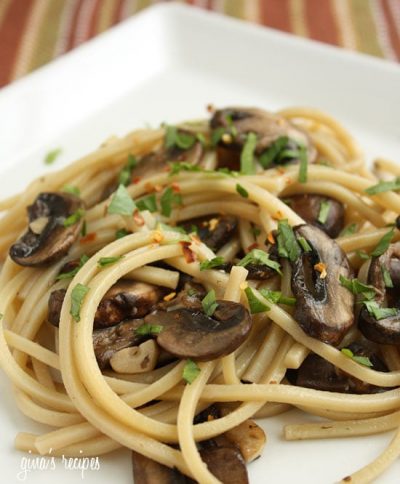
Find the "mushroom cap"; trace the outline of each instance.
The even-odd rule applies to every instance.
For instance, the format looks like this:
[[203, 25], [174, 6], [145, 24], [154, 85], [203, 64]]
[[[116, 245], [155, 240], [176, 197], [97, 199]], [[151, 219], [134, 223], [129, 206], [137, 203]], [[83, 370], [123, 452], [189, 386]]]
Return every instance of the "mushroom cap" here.
[[211, 447], [200, 450], [200, 455], [202, 459], [206, 464], [209, 470], [218, 480], [224, 484], [248, 484], [248, 477], [246, 465], [241, 453], [236, 447]]
[[[344, 208], [342, 203], [332, 198], [325, 196], [314, 194], [300, 194], [287, 197], [285, 197], [285, 202], [289, 204], [290, 208], [294, 211], [309, 224], [313, 225], [319, 228], [332, 238], [336, 238], [344, 227]], [[318, 219], [322, 202], [329, 202], [329, 210], [326, 222], [322, 224]]]
[[215, 215], [188, 220], [181, 224], [180, 224], [186, 231], [190, 232], [194, 225], [197, 229], [197, 234], [202, 242], [214, 251], [217, 251], [230, 240], [236, 231], [238, 224], [236, 217], [229, 215], [214, 214]]
[[196, 482], [183, 475], [178, 469], [170, 468], [132, 450], [132, 465], [134, 482], [138, 484], [193, 484]]
[[[62, 258], [68, 251], [80, 233], [82, 222], [81, 218], [75, 223], [67, 227], [64, 226], [64, 221], [79, 209], [83, 208], [83, 202], [77, 197], [71, 194], [65, 193], [52, 193], [48, 192], [39, 194], [34, 203], [27, 208], [30, 225], [24, 235], [15, 243], [10, 248], [9, 253], [14, 262], [23, 266], [37, 266], [49, 264]], [[40, 231], [40, 233], [36, 233], [31, 229], [32, 223], [40, 219], [47, 220]]]
[[[346, 255], [335, 241], [330, 238], [321, 230], [311, 225], [299, 225], [293, 229], [297, 236], [304, 237], [312, 248], [311, 252], [304, 252], [296, 261], [292, 262], [292, 273], [291, 284], [293, 293], [296, 298], [294, 317], [305, 333], [319, 340], [329, 344], [338, 345], [354, 321], [354, 295], [339, 283], [340, 274], [347, 278], [352, 278], [353, 273]], [[325, 265], [327, 273], [325, 278], [321, 277], [321, 273], [316, 270], [314, 266], [321, 262]]]
[[239, 347], [246, 338], [252, 326], [252, 320], [250, 314], [244, 306], [234, 302], [218, 300], [218, 306], [211, 318], [205, 314], [199, 309], [193, 309], [181, 308], [170, 311], [157, 311], [145, 317], [145, 322], [154, 325], [160, 325], [164, 328], [157, 336], [157, 342], [163, 349], [180, 358], [190, 358], [200, 361], [208, 361], [229, 354]]
[[[368, 273], [368, 284], [372, 285], [376, 291], [376, 295], [375, 300], [379, 306], [396, 307], [400, 309], [400, 242], [389, 245], [388, 249], [380, 257], [372, 257]], [[381, 344], [396, 345], [400, 345], [400, 311], [395, 315], [378, 320], [373, 315], [369, 313], [365, 305], [360, 312], [358, 322], [358, 327], [365, 337], [370, 340]], [[386, 288], [382, 269], [385, 268], [389, 271], [394, 288]]]

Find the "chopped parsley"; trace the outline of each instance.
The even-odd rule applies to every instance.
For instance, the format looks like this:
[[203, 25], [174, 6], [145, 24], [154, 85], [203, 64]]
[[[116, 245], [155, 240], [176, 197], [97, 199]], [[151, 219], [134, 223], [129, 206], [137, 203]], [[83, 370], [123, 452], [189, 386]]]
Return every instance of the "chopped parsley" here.
[[133, 211], [135, 210], [136, 206], [129, 193], [123, 184], [120, 184], [117, 190], [112, 197], [111, 202], [108, 208], [108, 214], [132, 215]]
[[211, 317], [214, 313], [218, 306], [218, 304], [216, 301], [216, 297], [215, 290], [210, 290], [207, 294], [202, 300], [202, 305], [204, 313], [208, 316]]
[[266, 289], [260, 289], [259, 291], [261, 295], [270, 301], [275, 304], [282, 304], [286, 305], [293, 306], [296, 304], [296, 299], [297, 298], [284, 296], [280, 291], [274, 291]]
[[280, 220], [278, 223], [278, 233], [277, 238], [278, 248], [278, 252], [281, 257], [288, 258], [293, 263], [301, 254], [301, 250], [299, 246], [296, 238], [293, 231], [292, 227], [289, 225], [287, 220]]
[[248, 194], [247, 190], [244, 189], [240, 184], [236, 184], [236, 190], [238, 194], [244, 198], [248, 198]]
[[119, 239], [124, 237], [132, 233], [123, 228], [120, 229], [118, 229], [115, 234], [116, 239]]
[[361, 258], [362, 260], [366, 260], [370, 259], [370, 255], [368, 255], [365, 251], [357, 250], [356, 252], [357, 256]]
[[157, 211], [157, 205], [156, 198], [155, 194], [151, 194], [137, 201], [136, 200], [136, 205], [139, 211], [142, 211], [147, 210], [152, 213]]
[[186, 232], [184, 228], [179, 226], [172, 226], [160, 222], [158, 225], [158, 227], [159, 229], [167, 231], [171, 231], [186, 235]]
[[312, 247], [310, 245], [304, 237], [298, 237], [297, 240], [303, 250], [303, 251], [307, 253], [312, 251]]
[[87, 224], [86, 220], [84, 220], [82, 225], [81, 232], [81, 236], [84, 237], [87, 235]]
[[373, 365], [369, 358], [369, 357], [364, 356], [360, 356], [354, 355], [354, 353], [348, 348], [341, 348], [341, 353], [347, 357], [360, 364], [367, 367], [373, 367]]
[[400, 177], [396, 177], [394, 180], [386, 181], [382, 181], [377, 184], [370, 187], [365, 190], [365, 192], [369, 195], [374, 195], [385, 192], [390, 191], [395, 191], [400, 190]]
[[371, 316], [372, 316], [377, 320], [379, 320], [394, 316], [396, 316], [399, 312], [397, 308], [384, 308], [380, 307], [376, 301], [364, 301], [364, 304], [366, 307]]
[[371, 256], [376, 257], [378, 257], [383, 254], [387, 250], [394, 235], [394, 232], [395, 228], [393, 227], [379, 240], [378, 244], [371, 254]]
[[270, 310], [270, 307], [258, 299], [255, 295], [253, 291], [250, 287], [247, 287], [244, 292], [245, 292], [248, 302], [249, 307], [251, 314], [255, 314], [268, 311]]
[[357, 229], [357, 225], [356, 223], [352, 223], [347, 226], [340, 232], [339, 237], [343, 237], [351, 235], [355, 233]]
[[260, 228], [256, 226], [252, 226], [251, 231], [254, 236], [257, 237], [261, 234], [261, 230]]
[[60, 273], [56, 278], [56, 280], [59, 280], [72, 279], [78, 272], [89, 259], [88, 255], [83, 254], [80, 258], [79, 264], [73, 269], [72, 270], [68, 272]]
[[64, 192], [72, 194], [78, 197], [80, 196], [80, 190], [78, 187], [71, 185], [65, 185], [62, 190]]
[[85, 212], [85, 210], [81, 208], [79, 208], [79, 209], [64, 220], [63, 225], [65, 227], [69, 227], [75, 224], [84, 216]]
[[258, 249], [254, 249], [248, 253], [244, 258], [239, 261], [237, 265], [240, 266], [245, 267], [249, 264], [261, 264], [271, 268], [280, 274], [281, 274], [280, 265], [279, 263], [270, 259], [267, 253], [262, 250]]
[[162, 325], [151, 325], [147, 323], [144, 323], [136, 329], [135, 330], [135, 334], [144, 336], [148, 336], [160, 334], [164, 328]]
[[128, 157], [128, 161], [126, 165], [124, 166], [119, 174], [118, 183], [121, 185], [128, 186], [130, 183], [133, 169], [137, 166], [137, 161], [135, 157], [129, 153]]
[[298, 152], [299, 154], [300, 161], [299, 172], [298, 181], [301, 183], [306, 183], [308, 178], [308, 163], [307, 152], [305, 146], [301, 145]]
[[50, 151], [45, 155], [44, 160], [43, 160], [46, 165], [50, 165], [54, 163], [57, 158], [61, 155], [62, 151], [62, 149], [61, 148], [57, 148]]
[[200, 271], [207, 270], [217, 267], [221, 266], [225, 262], [223, 257], [219, 256], [217, 256], [210, 260], [206, 260], [201, 262], [200, 265]]
[[321, 224], [325, 224], [328, 218], [331, 206], [331, 202], [327, 200], [323, 200], [320, 205], [319, 214], [317, 219]]
[[246, 140], [242, 149], [240, 159], [240, 173], [250, 175], [255, 173], [254, 154], [256, 148], [257, 142], [257, 134], [251, 132], [246, 135]]
[[356, 278], [352, 279], [347, 278], [340, 274], [339, 278], [340, 284], [347, 289], [354, 295], [361, 295], [366, 300], [371, 300], [375, 298], [376, 292], [375, 288], [373, 286], [364, 284]]
[[179, 193], [175, 193], [172, 187], [168, 187], [164, 192], [161, 197], [160, 201], [161, 207], [161, 212], [163, 216], [169, 217], [172, 211], [173, 205], [182, 205], [182, 198]]
[[123, 258], [123, 255], [119, 255], [121, 256], [107, 257], [101, 257], [98, 261], [98, 266], [99, 268], [103, 268], [113, 264], [117, 262]]
[[180, 130], [175, 126], [167, 125], [166, 128], [165, 142], [165, 146], [167, 149], [177, 147], [181, 149], [186, 150], [190, 148], [195, 144], [196, 140], [196, 136], [193, 134], [182, 131], [184, 130]]
[[393, 283], [389, 270], [384, 266], [382, 266], [382, 274], [385, 286], [385, 287], [389, 288], [393, 288], [394, 287]]
[[221, 140], [223, 135], [225, 134], [226, 130], [224, 127], [219, 127], [215, 129], [214, 129], [211, 134], [211, 142], [213, 146], [216, 146]]
[[170, 162], [169, 165], [171, 169], [169, 175], [171, 176], [177, 174], [178, 174], [182, 171], [193, 172], [201, 172], [202, 170], [201, 166], [196, 165], [186, 162]]
[[182, 376], [186, 383], [191, 384], [197, 378], [201, 371], [201, 370], [198, 366], [193, 360], [189, 359], [187, 359], [187, 361], [183, 369], [183, 373]]
[[70, 313], [73, 318], [76, 322], [80, 322], [80, 312], [83, 301], [87, 293], [89, 292], [90, 288], [80, 283], [78, 283], [73, 289], [71, 293], [71, 304]]
[[275, 161], [279, 158], [281, 154], [288, 144], [289, 138], [285, 136], [277, 138], [262, 154], [259, 159], [261, 166], [265, 169], [269, 168], [272, 164]]

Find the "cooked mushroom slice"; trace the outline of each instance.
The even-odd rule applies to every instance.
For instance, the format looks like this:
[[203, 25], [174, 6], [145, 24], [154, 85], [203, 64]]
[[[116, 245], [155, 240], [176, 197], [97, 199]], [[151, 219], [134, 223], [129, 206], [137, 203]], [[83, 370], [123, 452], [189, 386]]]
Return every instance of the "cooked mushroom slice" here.
[[[29, 221], [28, 229], [22, 237], [14, 244], [10, 248], [9, 253], [11, 258], [18, 264], [24, 266], [38, 266], [48, 264], [60, 259], [67, 253], [79, 234], [82, 224], [82, 220], [79, 214], [79, 210], [83, 210], [83, 202], [77, 197], [73, 195], [65, 193], [41, 193], [36, 199], [32, 205], [27, 208]], [[71, 219], [71, 223], [65, 223], [65, 221], [74, 214], [77, 214], [76, 220]]]
[[326, 343], [335, 345], [339, 344], [344, 335], [354, 322], [354, 295], [339, 283], [340, 274], [347, 278], [352, 278], [352, 270], [346, 255], [334, 240], [330, 238], [321, 230], [310, 225], [301, 225], [293, 228], [297, 237], [303, 237], [311, 247], [311, 251], [302, 253], [300, 257], [292, 263], [292, 275], [291, 284], [293, 293], [296, 298], [294, 317], [304, 331], [309, 335]]
[[[370, 264], [367, 282], [375, 288], [376, 292], [375, 302], [382, 314], [382, 319], [377, 319], [374, 314], [371, 314], [365, 306], [361, 309], [358, 322], [359, 329], [365, 337], [372, 341], [382, 344], [396, 345], [400, 344], [400, 241], [389, 246], [385, 253], [378, 257], [373, 257]], [[393, 288], [386, 287], [384, 274], [386, 270], [386, 279], [390, 278]], [[391, 315], [385, 315], [385, 308], [393, 308], [399, 310], [396, 312], [393, 310]]]
[[142, 455], [132, 450], [132, 461], [134, 482], [138, 484], [194, 484], [195, 481], [185, 476], [177, 469], [172, 469]]
[[154, 285], [126, 279], [121, 279], [110, 288], [104, 296], [101, 301], [96, 312], [94, 323], [94, 328], [101, 328], [114, 325], [127, 318], [141, 318], [148, 314], [162, 298], [166, 292], [165, 289]]
[[250, 315], [246, 308], [240, 304], [228, 301], [217, 300], [218, 306], [211, 318], [205, 314], [199, 309], [190, 309], [182, 308], [171, 311], [157, 311], [145, 317], [145, 322], [152, 325], [160, 325], [164, 328], [157, 336], [157, 342], [163, 348], [179, 358], [191, 358], [201, 361], [208, 361], [228, 354], [237, 349], [246, 338], [251, 328], [252, 322]]
[[[165, 289], [154, 285], [126, 279], [121, 279], [109, 289], [102, 299], [95, 314], [94, 325], [94, 329], [109, 327], [117, 324], [125, 319], [132, 318], [141, 318], [152, 311], [165, 293]], [[48, 305], [48, 321], [55, 326], [59, 325], [60, 314], [66, 290], [63, 289], [54, 291], [50, 295]]]
[[[336, 238], [344, 227], [344, 208], [342, 203], [329, 197], [313, 194], [302, 194], [284, 198], [284, 200], [290, 207], [294, 211], [309, 224], [316, 226], [322, 230], [332, 238]], [[321, 208], [325, 203], [327, 207], [326, 220], [323, 224], [319, 220], [321, 212]]]
[[132, 178], [139, 177], [144, 177], [165, 170], [168, 166], [168, 162], [185, 162], [195, 165], [199, 164], [203, 156], [204, 151], [201, 142], [197, 139], [195, 134], [185, 130], [177, 129], [178, 134], [188, 137], [188, 139], [192, 138], [192, 141], [187, 143], [188, 148], [186, 150], [175, 145], [173, 147], [167, 148], [164, 146], [157, 151], [144, 156], [139, 162], [137, 166], [133, 169], [131, 174]]
[[205, 296], [207, 292], [204, 287], [199, 283], [197, 283], [192, 280], [186, 280], [188, 281], [183, 283], [182, 288], [174, 298], [170, 300], [164, 300], [157, 304], [157, 309], [162, 309], [170, 311], [176, 309], [184, 307], [190, 309], [190, 308], [197, 309], [199, 308], [201, 301]]
[[[296, 373], [295, 384], [299, 386], [326, 391], [342, 393], [365, 394], [377, 393], [385, 391], [388, 389], [366, 383], [344, 372], [319, 356], [312, 354], [307, 357]], [[348, 347], [354, 355], [361, 356], [368, 356], [373, 366], [373, 370], [387, 372], [388, 368], [377, 355], [358, 345], [353, 344]]]
[[223, 245], [229, 241], [236, 231], [237, 225], [237, 220], [235, 217], [228, 215], [215, 215], [211, 217], [203, 217], [185, 221], [181, 226], [188, 232], [192, 231], [195, 226], [197, 229], [197, 234], [201, 240], [205, 244], [214, 251], [218, 251]]
[[202, 459], [206, 464], [211, 473], [224, 484], [247, 484], [249, 481], [245, 462], [239, 450], [234, 447], [211, 447], [200, 450], [200, 454]]
[[[252, 132], [256, 134], [258, 138], [256, 150], [256, 154], [261, 155], [277, 140], [286, 136], [287, 140], [286, 145], [282, 147], [282, 153], [297, 150], [299, 145], [306, 146], [307, 150], [308, 160], [311, 163], [315, 161], [317, 153], [310, 139], [306, 133], [281, 116], [267, 112], [263, 110], [254, 108], [248, 108], [230, 107], [221, 110], [217, 110], [211, 120], [210, 125], [213, 130], [224, 128], [228, 136], [221, 137], [217, 147], [217, 151], [219, 166], [223, 166], [233, 170], [238, 170], [240, 167], [240, 154], [248, 133]], [[297, 160], [283, 155], [281, 159], [271, 160], [273, 165], [296, 161]]]
[[126, 373], [130, 374], [141, 373], [153, 370], [157, 364], [159, 354], [159, 350], [157, 344], [154, 340], [149, 340], [142, 343], [138, 346], [136, 346], [125, 348], [114, 353], [110, 360], [110, 364], [113, 370], [118, 373]]
[[140, 344], [145, 337], [136, 333], [136, 331], [143, 323], [143, 319], [134, 319], [130, 320], [124, 321], [114, 326], [93, 331], [93, 342], [94, 350], [100, 369], [103, 369], [108, 366], [111, 358], [115, 353], [123, 349]]

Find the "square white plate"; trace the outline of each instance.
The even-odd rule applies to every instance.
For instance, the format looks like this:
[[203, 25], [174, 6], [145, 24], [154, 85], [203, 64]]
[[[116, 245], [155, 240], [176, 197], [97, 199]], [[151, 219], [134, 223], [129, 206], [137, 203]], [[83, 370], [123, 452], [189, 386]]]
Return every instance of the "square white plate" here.
[[[3, 197], [23, 188], [31, 179], [51, 169], [43, 164], [43, 157], [51, 148], [62, 147], [62, 157], [54, 164], [55, 169], [94, 149], [111, 134], [121, 134], [148, 123], [155, 126], [164, 121], [170, 122], [204, 116], [206, 105], [254, 105], [271, 110], [292, 105], [308, 105], [326, 110], [344, 123], [361, 143], [369, 159], [379, 155], [400, 160], [400, 67], [394, 64], [347, 52], [179, 5], [163, 5], [149, 9], [49, 65], [0, 91], [0, 168]], [[268, 443], [262, 457], [249, 466], [251, 484], [277, 483], [320, 484], [333, 483], [374, 459], [390, 441], [391, 434], [364, 438], [318, 441], [284, 442], [281, 429], [285, 423], [305, 421], [306, 417], [295, 411], [263, 422], [268, 435]], [[13, 449], [13, 437], [19, 431], [44, 431], [42, 427], [23, 417], [15, 407], [9, 382], [0, 374], [0, 420], [1, 424], [0, 445], [1, 483], [21, 482], [22, 455]], [[85, 482], [98, 484], [111, 482], [132, 483], [129, 453], [125, 451], [100, 458], [100, 470], [84, 472]], [[62, 462], [57, 462], [56, 469], [27, 472], [26, 482], [60, 484], [82, 480], [80, 470], [65, 470]], [[400, 461], [376, 482], [382, 483], [399, 483]]]

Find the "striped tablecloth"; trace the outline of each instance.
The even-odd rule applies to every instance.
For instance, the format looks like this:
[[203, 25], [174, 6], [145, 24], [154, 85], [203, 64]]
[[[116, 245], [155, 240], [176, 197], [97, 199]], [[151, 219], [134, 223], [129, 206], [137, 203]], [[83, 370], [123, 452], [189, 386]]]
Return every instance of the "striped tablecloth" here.
[[[395, 61], [400, 61], [400, 0], [189, 0], [185, 2], [195, 7], [213, 10], [235, 17], [320, 41]], [[48, 62], [104, 31], [150, 5], [159, 2], [150, 0], [0, 0], [0, 86], [3, 86]]]

